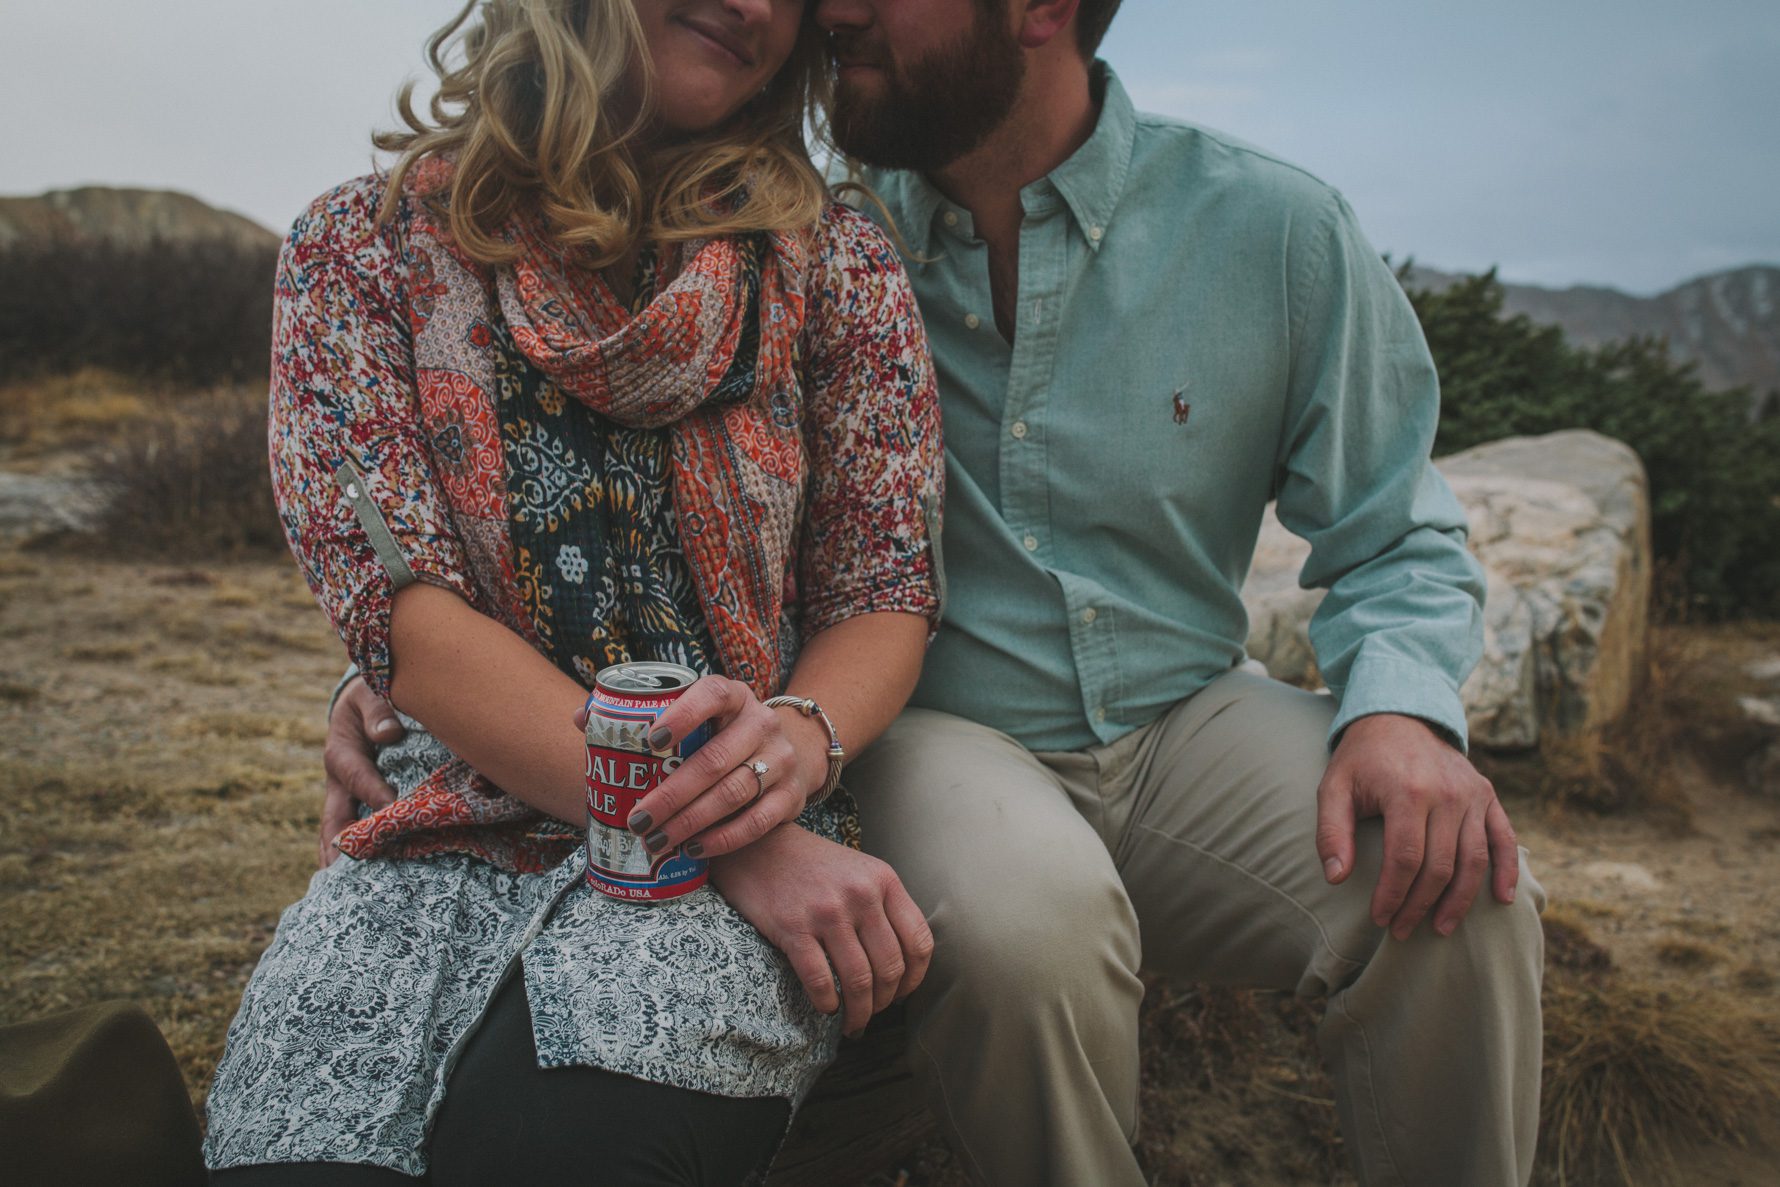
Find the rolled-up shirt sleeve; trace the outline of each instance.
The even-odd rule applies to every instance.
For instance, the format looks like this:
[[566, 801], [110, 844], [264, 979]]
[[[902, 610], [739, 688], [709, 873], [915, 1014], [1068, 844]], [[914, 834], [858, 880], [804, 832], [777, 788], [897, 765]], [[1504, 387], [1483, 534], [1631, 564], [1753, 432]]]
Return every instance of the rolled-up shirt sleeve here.
[[1365, 240], [1346, 204], [1331, 195], [1326, 221], [1304, 240], [1293, 266], [1301, 303], [1294, 313], [1288, 418], [1279, 463], [1278, 514], [1282, 524], [1312, 545], [1299, 583], [1329, 590], [1309, 628], [1325, 682], [1340, 702], [1330, 741], [1358, 717], [1385, 712], [1416, 716], [1436, 726], [1463, 749], [1468, 734], [1459, 689], [1482, 652], [1484, 575], [1467, 548], [1464, 510], [1429, 459], [1440, 410], [1437, 375], [1416, 316], [1390, 270]]
[[854, 615], [889, 610], [923, 615], [936, 624], [942, 609], [943, 565], [940, 542], [943, 459], [935, 378], [925, 334], [904, 269], [884, 234], [864, 216], [835, 203], [824, 217], [810, 284], [811, 313], [805, 330], [806, 438], [810, 469], [798, 565], [801, 629], [805, 638]]
[[378, 184], [368, 179], [343, 186], [317, 200], [298, 218], [280, 254], [276, 277], [269, 421], [269, 450], [275, 499], [286, 536], [305, 578], [366, 681], [379, 695], [388, 696], [391, 671], [389, 620], [395, 590], [418, 580], [438, 585], [478, 603], [461, 546], [434, 478], [420, 422], [404, 270], [391, 228], [375, 224]]

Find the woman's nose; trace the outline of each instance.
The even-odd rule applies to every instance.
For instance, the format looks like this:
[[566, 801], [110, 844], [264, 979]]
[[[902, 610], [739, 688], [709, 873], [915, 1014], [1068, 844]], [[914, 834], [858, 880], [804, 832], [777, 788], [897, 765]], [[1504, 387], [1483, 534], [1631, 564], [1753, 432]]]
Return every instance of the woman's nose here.
[[722, 0], [723, 9], [744, 24], [765, 23], [771, 18], [775, 5], [795, 4], [800, 0]]

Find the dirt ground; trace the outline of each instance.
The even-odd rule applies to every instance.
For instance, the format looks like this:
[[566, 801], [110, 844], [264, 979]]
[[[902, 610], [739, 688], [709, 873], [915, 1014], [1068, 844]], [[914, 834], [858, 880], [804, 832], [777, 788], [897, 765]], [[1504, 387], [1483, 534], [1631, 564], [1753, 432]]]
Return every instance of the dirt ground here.
[[[0, 546], [0, 1025], [114, 997], [141, 1001], [170, 1039], [194, 1098], [201, 1102], [239, 994], [283, 907], [300, 895], [314, 864], [325, 701], [342, 664], [341, 650], [288, 560], [191, 568], [125, 563]], [[1598, 946], [1615, 969], [1679, 996], [1723, 995], [1780, 1024], [1779, 799], [1763, 799], [1711, 770], [1688, 758], [1669, 802], [1606, 817], [1517, 799], [1509, 805], [1559, 920]], [[1271, 995], [1210, 995], [1157, 982], [1146, 1005], [1145, 1146], [1158, 1184], [1344, 1183], [1332, 1107], [1304, 1034], [1306, 1006]], [[1688, 1147], [1678, 1181], [1710, 1187], [1780, 1183], [1759, 1125], [1756, 1148]], [[1669, 641], [1686, 654], [1724, 666], [1780, 653], [1775, 631], [1674, 630]], [[963, 1181], [935, 1145], [873, 1181], [938, 1187]]]

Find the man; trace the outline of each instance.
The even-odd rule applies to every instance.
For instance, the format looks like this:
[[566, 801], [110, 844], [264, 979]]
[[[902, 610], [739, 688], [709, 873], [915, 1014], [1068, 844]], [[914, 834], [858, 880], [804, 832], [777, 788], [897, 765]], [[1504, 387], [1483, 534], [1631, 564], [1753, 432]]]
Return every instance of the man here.
[[[909, 1000], [914, 1064], [966, 1171], [985, 1184], [1136, 1184], [1139, 966], [1198, 981], [1273, 987], [1328, 997], [1319, 1034], [1355, 1167], [1366, 1184], [1523, 1184], [1531, 1174], [1539, 1079], [1540, 888], [1523, 871], [1506, 814], [1466, 757], [1458, 687], [1479, 653], [1481, 574], [1465, 550], [1463, 512], [1427, 460], [1439, 407], [1434, 370], [1411, 309], [1338, 195], [1301, 171], [1220, 135], [1138, 112], [1094, 53], [1120, 0], [818, 0], [839, 64], [834, 131], [894, 220], [934, 345], [948, 443], [947, 614], [909, 711], [847, 774], [868, 820], [868, 846], [892, 865], [928, 916], [937, 942], [925, 985]], [[1238, 593], [1267, 501], [1313, 547], [1303, 580], [1330, 588], [1311, 630], [1331, 697], [1311, 696], [1241, 670], [1246, 623]], [[364, 776], [361, 723], [382, 715], [355, 691], [330, 740], [330, 829]]]

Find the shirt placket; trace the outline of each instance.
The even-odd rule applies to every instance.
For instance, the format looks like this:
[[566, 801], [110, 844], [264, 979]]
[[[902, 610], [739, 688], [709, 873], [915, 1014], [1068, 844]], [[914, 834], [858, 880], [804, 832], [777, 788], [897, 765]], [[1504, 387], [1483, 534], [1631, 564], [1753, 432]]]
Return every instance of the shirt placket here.
[[1111, 621], [1086, 599], [1080, 580], [1055, 568], [1055, 532], [1049, 459], [1049, 434], [1056, 427], [1051, 402], [1067, 292], [1071, 234], [1076, 230], [1064, 202], [1050, 181], [1039, 181], [1022, 192], [1024, 218], [1020, 241], [1018, 297], [1014, 312], [1016, 329], [1001, 427], [1000, 478], [1004, 519], [1034, 562], [1051, 573], [1059, 583], [1084, 712], [1092, 729], [1104, 739], [1108, 729], [1107, 695], [1116, 675]]
[[1048, 568], [1052, 560], [1052, 528], [1047, 456], [1047, 421], [1049, 389], [1054, 367], [1065, 278], [1068, 222], [1059, 195], [1043, 180], [1021, 192], [1025, 214], [1019, 243], [1019, 280], [1013, 317], [1015, 332], [1001, 426], [1000, 477], [1003, 518], [1036, 563]]

